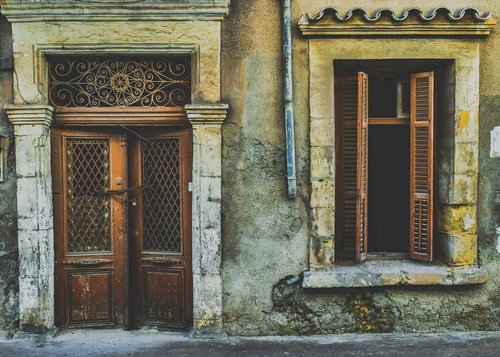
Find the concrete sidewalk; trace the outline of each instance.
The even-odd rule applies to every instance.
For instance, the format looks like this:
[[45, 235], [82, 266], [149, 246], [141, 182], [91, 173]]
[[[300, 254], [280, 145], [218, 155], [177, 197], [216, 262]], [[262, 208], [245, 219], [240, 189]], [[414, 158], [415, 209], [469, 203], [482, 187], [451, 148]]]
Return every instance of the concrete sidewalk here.
[[152, 330], [126, 331], [117, 330], [69, 330], [58, 333], [54, 338], [27, 338], [0, 339], [0, 356], [18, 357], [37, 356], [178, 356], [222, 356], [226, 357], [235, 356], [316, 356], [428, 356], [500, 356], [500, 332], [481, 332], [426, 334], [351, 334], [303, 337], [264, 337], [248, 338], [244, 337], [200, 338], [193, 338], [186, 334], [163, 332]]

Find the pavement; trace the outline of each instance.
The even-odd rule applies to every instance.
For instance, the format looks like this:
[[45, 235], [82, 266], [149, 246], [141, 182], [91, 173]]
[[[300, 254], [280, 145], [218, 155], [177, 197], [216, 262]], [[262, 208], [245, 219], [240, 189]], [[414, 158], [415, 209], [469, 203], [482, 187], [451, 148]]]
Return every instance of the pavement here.
[[162, 332], [150, 329], [132, 331], [102, 330], [70, 330], [60, 331], [53, 337], [17, 334], [14, 338], [0, 338], [0, 356], [13, 357], [41, 356], [45, 357], [60, 356], [75, 356], [174, 356], [178, 357], [189, 356], [204, 357], [219, 356], [223, 357], [242, 356], [274, 357], [281, 356], [403, 356], [407, 357], [416, 356], [422, 357], [431, 356], [500, 356], [500, 332], [466, 332], [431, 334], [350, 334], [292, 337], [275, 336], [267, 337], [193, 337], [184, 333]]

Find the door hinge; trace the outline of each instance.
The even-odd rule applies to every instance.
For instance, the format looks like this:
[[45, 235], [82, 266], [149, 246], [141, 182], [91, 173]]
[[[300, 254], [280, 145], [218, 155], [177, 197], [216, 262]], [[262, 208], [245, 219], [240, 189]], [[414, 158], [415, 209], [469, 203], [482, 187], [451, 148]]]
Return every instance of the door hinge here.
[[193, 192], [193, 184], [192, 182], [188, 182], [188, 192]]

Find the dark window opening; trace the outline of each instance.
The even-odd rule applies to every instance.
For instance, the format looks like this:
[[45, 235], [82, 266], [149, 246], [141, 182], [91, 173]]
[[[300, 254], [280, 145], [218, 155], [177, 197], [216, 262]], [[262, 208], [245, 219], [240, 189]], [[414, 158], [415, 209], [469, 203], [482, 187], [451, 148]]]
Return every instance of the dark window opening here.
[[371, 76], [369, 83], [369, 118], [382, 118], [397, 117], [397, 102], [398, 98], [397, 87], [398, 83], [396, 78], [388, 78], [384, 77], [374, 78]]
[[371, 125], [369, 129], [368, 210], [369, 221], [368, 228], [368, 251], [372, 253], [381, 252], [409, 252], [409, 240], [408, 236], [409, 228], [409, 202], [410, 178], [409, 125]]

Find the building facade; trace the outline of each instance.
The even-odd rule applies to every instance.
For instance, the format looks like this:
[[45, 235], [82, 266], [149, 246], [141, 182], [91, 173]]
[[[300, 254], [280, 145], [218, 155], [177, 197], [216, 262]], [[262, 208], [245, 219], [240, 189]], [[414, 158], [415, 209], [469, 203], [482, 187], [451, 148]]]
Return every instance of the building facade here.
[[453, 330], [494, 330], [500, 328], [500, 225], [499, 70], [500, 41], [494, 21], [499, 1], [420, 2], [315, 0], [251, 1], [232, 0], [140, 1], [6, 1], [2, 2], [0, 53], [2, 115], [0, 121], [0, 290], [0, 330], [45, 331], [55, 328], [101, 327], [191, 329], [197, 332], [250, 335], [361, 332], [431, 332]]

